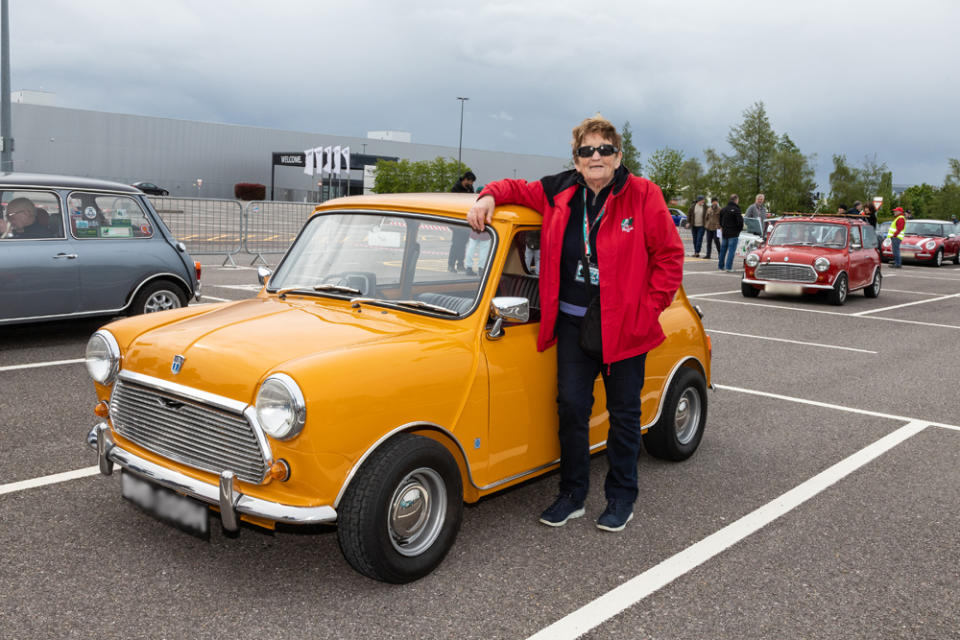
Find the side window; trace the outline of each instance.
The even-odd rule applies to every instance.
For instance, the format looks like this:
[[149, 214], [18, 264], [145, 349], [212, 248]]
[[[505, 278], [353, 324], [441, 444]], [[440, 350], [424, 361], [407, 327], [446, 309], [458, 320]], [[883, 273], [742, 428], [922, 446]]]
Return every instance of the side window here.
[[850, 246], [854, 248], [862, 248], [862, 243], [861, 238], [860, 227], [856, 226], [851, 226], [849, 230], [850, 232]]
[[0, 239], [5, 240], [40, 239], [56, 239], [65, 237], [63, 218], [59, 195], [54, 192], [21, 190], [5, 190], [0, 192], [3, 208], [2, 218], [0, 218]]
[[871, 227], [863, 227], [862, 232], [864, 243], [863, 245], [865, 249], [873, 249], [877, 248], [877, 232]]
[[511, 296], [527, 298], [530, 304], [530, 322], [539, 322], [540, 316], [539, 282], [540, 254], [540, 230], [521, 230], [516, 233], [511, 242], [501, 278], [496, 291], [496, 296]]
[[76, 238], [83, 239], [106, 238], [119, 239], [151, 238], [155, 232], [149, 218], [137, 200], [129, 196], [74, 192], [68, 197], [68, 204], [71, 232]]

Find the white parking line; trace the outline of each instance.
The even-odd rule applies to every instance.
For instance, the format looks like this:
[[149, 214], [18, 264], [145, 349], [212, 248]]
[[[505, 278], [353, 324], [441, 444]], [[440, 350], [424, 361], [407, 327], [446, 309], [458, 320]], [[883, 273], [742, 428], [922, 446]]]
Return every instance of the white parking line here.
[[553, 640], [574, 639], [591, 630], [673, 581], [689, 572], [797, 507], [927, 427], [926, 422], [912, 421], [825, 470], [775, 499], [621, 585], [531, 636], [527, 640]]
[[780, 305], [731, 300], [715, 299], [702, 299], [707, 302], [717, 302], [721, 303], [763, 307], [768, 308], [829, 315], [852, 318], [893, 322], [943, 328], [960, 330], [960, 325], [953, 325], [893, 318], [866, 316], [850, 313], [845, 313]]
[[717, 330], [707, 328], [707, 332], [727, 335], [788, 343], [800, 345], [827, 348], [871, 354], [877, 354], [876, 351], [840, 346], [818, 343], [806, 342], [772, 337], [746, 334]]
[[94, 466], [21, 481], [0, 485], [0, 495], [11, 493], [72, 480], [91, 476], [99, 473], [99, 465]]
[[706, 293], [687, 295], [687, 299], [694, 299], [713, 296], [721, 295], [738, 294], [742, 292], [739, 290], [731, 290], [729, 291], [725, 291]]
[[82, 358], [77, 359], [63, 360], [33, 363], [17, 365], [0, 366], [0, 372], [33, 368], [73, 364], [84, 363], [86, 359]]
[[852, 314], [854, 316], [864, 316], [868, 314], [876, 313], [916, 305], [940, 301], [960, 296], [960, 292], [956, 294], [946, 295], [930, 299], [911, 302], [883, 308], [868, 310]]

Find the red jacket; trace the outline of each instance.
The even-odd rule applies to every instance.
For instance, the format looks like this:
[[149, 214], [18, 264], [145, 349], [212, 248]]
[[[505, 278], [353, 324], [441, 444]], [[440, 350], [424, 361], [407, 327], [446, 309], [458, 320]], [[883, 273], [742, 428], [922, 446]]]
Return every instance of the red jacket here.
[[[682, 281], [683, 246], [659, 187], [650, 181], [620, 169], [615, 177], [615, 185], [607, 200], [606, 211], [598, 227], [597, 244], [603, 350], [603, 362], [612, 363], [650, 351], [666, 339], [658, 320], [661, 312], [670, 305]], [[560, 266], [563, 236], [570, 214], [569, 204], [579, 186], [577, 172], [572, 170], [529, 183], [523, 180], [507, 179], [487, 184], [480, 196], [493, 195], [496, 204], [519, 204], [542, 213], [540, 289], [541, 322], [538, 339], [538, 350], [543, 351], [555, 343], [555, 329], [559, 305]]]

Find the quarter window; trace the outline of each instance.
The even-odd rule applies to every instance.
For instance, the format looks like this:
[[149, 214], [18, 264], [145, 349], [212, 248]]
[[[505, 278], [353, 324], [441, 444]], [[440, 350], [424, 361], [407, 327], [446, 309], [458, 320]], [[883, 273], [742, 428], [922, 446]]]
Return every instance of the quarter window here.
[[153, 225], [138, 201], [134, 197], [80, 192], [73, 192], [68, 199], [68, 204], [71, 232], [77, 239], [131, 239], [152, 237], [154, 233]]

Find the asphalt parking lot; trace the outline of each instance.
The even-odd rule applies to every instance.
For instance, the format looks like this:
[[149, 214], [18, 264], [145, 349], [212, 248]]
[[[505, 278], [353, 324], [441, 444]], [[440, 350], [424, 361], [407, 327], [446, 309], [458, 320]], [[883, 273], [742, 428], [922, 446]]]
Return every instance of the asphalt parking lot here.
[[[405, 587], [380, 584], [356, 574], [341, 557], [332, 528], [266, 534], [246, 528], [237, 539], [224, 538], [217, 529], [207, 543], [155, 521], [120, 498], [118, 478], [97, 475], [95, 454], [82, 442], [93, 423], [94, 392], [82, 361], [85, 342], [100, 320], [0, 328], [0, 638], [28, 637], [523, 638], [959, 638], [960, 625], [960, 420], [956, 374], [960, 353], [960, 266], [886, 268], [883, 291], [876, 300], [854, 292], [842, 308], [811, 297], [741, 297], [738, 274], [717, 272], [715, 262], [688, 258], [684, 289], [705, 314], [704, 324], [713, 341], [713, 381], [706, 432], [698, 453], [682, 464], [665, 463], [644, 455], [640, 459], [641, 496], [635, 518], [621, 534], [600, 533], [592, 523], [603, 507], [600, 489], [607, 461], [594, 457], [588, 516], [555, 530], [538, 524], [537, 515], [554, 497], [556, 476], [542, 477], [467, 508], [458, 541], [438, 571]], [[206, 303], [252, 297], [257, 289], [254, 268], [219, 267], [223, 258], [204, 260], [203, 289]]]

